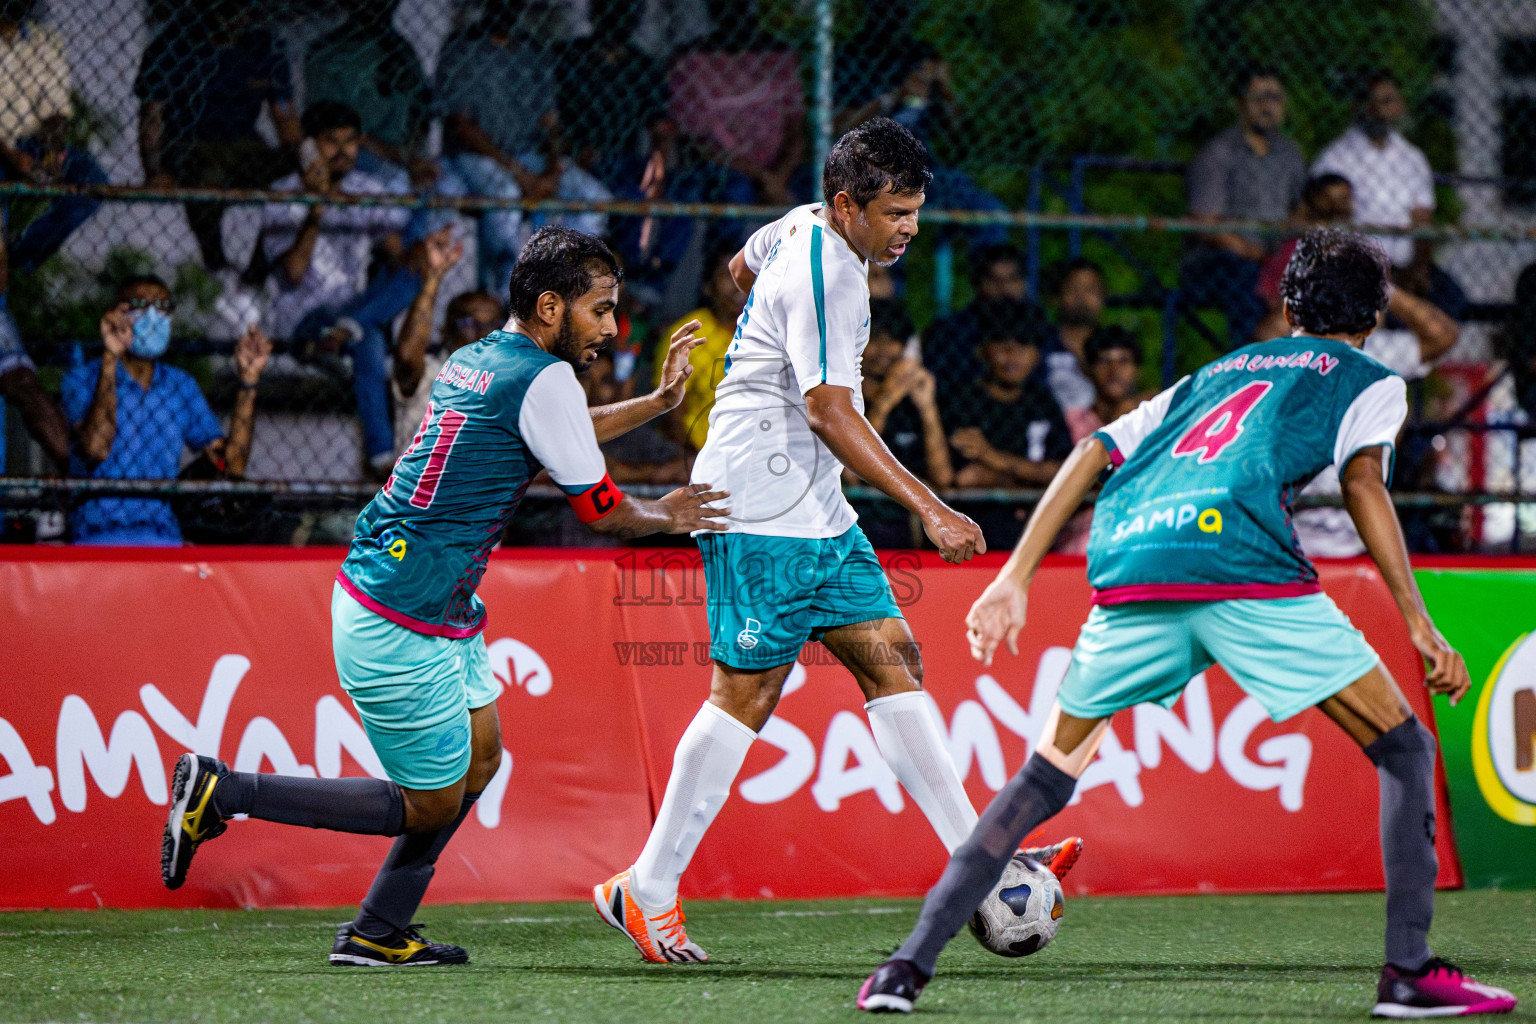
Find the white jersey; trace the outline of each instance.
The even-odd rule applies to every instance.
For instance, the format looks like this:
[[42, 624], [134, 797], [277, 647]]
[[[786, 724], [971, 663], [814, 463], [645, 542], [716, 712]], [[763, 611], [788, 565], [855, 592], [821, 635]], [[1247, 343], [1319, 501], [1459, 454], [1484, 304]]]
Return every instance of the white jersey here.
[[845, 533], [858, 518], [841, 491], [842, 465], [809, 427], [805, 393], [823, 384], [849, 388], [855, 408], [863, 413], [860, 364], [869, 335], [869, 296], [866, 263], [818, 215], [824, 204], [802, 206], [753, 234], [744, 248], [747, 267], [757, 275], [726, 356], [724, 375], [716, 389], [706, 442], [695, 461], [692, 480], [730, 491], [730, 531], [774, 536], [828, 538]]

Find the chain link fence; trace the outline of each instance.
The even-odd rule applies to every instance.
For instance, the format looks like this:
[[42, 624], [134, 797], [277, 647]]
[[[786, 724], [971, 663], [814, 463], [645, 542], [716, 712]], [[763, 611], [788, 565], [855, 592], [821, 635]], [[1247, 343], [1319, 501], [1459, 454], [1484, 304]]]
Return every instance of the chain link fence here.
[[[1398, 462], [1412, 544], [1426, 550], [1536, 545], [1536, 480], [1536, 273], [1521, 274], [1536, 258], [1536, 0], [1391, 0], [1257, 4], [1228, 0], [481, 0], [0, 0], [0, 193], [5, 203], [5, 314], [0, 323], [8, 536], [88, 536], [91, 514], [161, 539], [295, 541], [337, 539], [413, 431], [442, 349], [500, 322], [502, 285], [520, 244], [538, 225], [558, 220], [607, 236], [627, 265], [621, 341], [586, 381], [595, 402], [649, 389], [655, 348], [673, 323], [704, 310], [708, 329], [726, 337], [741, 303], [721, 263], [754, 227], [818, 193], [820, 157], [836, 134], [877, 113], [898, 119], [928, 143], [935, 171], [918, 244], [892, 273], [879, 273], [866, 394], [897, 454], [937, 485], [960, 489], [999, 542], [1017, 535], [1032, 484], [988, 452], [1049, 463], [1080, 433], [1231, 346], [1279, 333], [1277, 275], [1301, 224], [1348, 219], [1378, 228], [1396, 268], [1396, 299], [1374, 353], [1415, 381], [1415, 417]], [[707, 388], [673, 417], [613, 446], [614, 474], [641, 488], [680, 481], [707, 429]], [[116, 307], [131, 320], [115, 389], [100, 384], [104, 313]], [[886, 543], [912, 543], [911, 523], [875, 498], [855, 491], [870, 528]], [[553, 501], [530, 511], [531, 539], [574, 539]], [[169, 314], [169, 347], [154, 353], [158, 314]]]

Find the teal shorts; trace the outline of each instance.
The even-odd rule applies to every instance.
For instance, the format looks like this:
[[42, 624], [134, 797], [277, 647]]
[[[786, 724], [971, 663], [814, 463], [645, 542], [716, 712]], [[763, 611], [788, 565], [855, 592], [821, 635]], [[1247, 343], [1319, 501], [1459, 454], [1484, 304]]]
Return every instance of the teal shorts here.
[[353, 701], [371, 743], [390, 779], [403, 787], [418, 790], [442, 789], [464, 777], [471, 762], [470, 711], [496, 701], [501, 688], [491, 671], [484, 641], [480, 635], [457, 639], [425, 635], [396, 624], [365, 608], [337, 583], [332, 598], [333, 651], [340, 683]]
[[824, 539], [780, 537], [740, 533], [701, 534], [698, 538], [705, 572], [712, 659], [737, 669], [766, 669], [795, 662], [806, 641], [819, 640], [828, 630], [855, 623], [903, 616], [894, 599], [887, 578], [862, 530], [856, 525], [837, 537]]
[[1257, 699], [1277, 723], [1337, 693], [1376, 667], [1380, 658], [1327, 595], [1315, 594], [1301, 597], [1193, 602], [1153, 601], [1094, 607], [1081, 632], [1057, 699], [1066, 713], [1081, 718], [1102, 718], [1139, 703], [1153, 702], [1171, 707], [1193, 675], [1219, 663], [1244, 692]]

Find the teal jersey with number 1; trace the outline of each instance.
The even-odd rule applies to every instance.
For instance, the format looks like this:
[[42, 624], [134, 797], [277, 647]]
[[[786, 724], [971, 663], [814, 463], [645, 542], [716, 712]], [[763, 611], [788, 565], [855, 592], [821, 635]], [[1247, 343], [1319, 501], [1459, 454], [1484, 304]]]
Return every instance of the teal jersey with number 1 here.
[[1317, 573], [1301, 549], [1291, 522], [1291, 503], [1296, 492], [1333, 463], [1342, 468], [1357, 451], [1375, 445], [1393, 446], [1407, 411], [1403, 379], [1363, 352], [1339, 341], [1295, 336], [1246, 346], [1212, 363], [1097, 433], [1116, 465], [1095, 506], [1088, 550], [1088, 569], [1097, 604], [1144, 600], [1211, 600], [1292, 597], [1318, 592]]
[[497, 330], [483, 340], [455, 351], [431, 385], [430, 405], [411, 444], [398, 459], [393, 475], [358, 518], [353, 542], [337, 581], [370, 610], [418, 632], [451, 637], [472, 636], [483, 628], [486, 611], [475, 593], [493, 547], [500, 540], [532, 477], [545, 465], [566, 494], [594, 504], [592, 519], [616, 503], [617, 494], [608, 483], [583, 395], [570, 366], [522, 335]]

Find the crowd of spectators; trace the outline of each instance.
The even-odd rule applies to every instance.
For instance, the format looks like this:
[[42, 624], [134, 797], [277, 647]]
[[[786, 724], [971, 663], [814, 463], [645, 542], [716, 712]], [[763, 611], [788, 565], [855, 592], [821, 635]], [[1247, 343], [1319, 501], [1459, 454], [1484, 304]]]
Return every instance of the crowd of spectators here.
[[[558, 219], [609, 238], [627, 268], [619, 340], [583, 380], [593, 403], [626, 397], [653, 374], [670, 335], [695, 319], [703, 336], [683, 403], [670, 418], [607, 446], [616, 481], [662, 483], [682, 481], [708, 433], [708, 414], [743, 303], [728, 266], [751, 224], [674, 218], [452, 210], [338, 201], [407, 194], [591, 201], [638, 199], [789, 205], [817, 193], [798, 54], [762, 31], [751, 5], [709, 0], [675, 46], [643, 46], [642, 4], [588, 0], [589, 33], [553, 43], [529, 30], [524, 0], [483, 0], [476, 17], [446, 37], [430, 74], [415, 46], [393, 27], [398, 0], [338, 0], [339, 18], [294, 57], [252, 15], [255, 4], [167, 2], [133, 80], [143, 184], [295, 192], [298, 198], [255, 208], [256, 245], [242, 245], [222, 203], [188, 202], [184, 212], [202, 264], [228, 294], [242, 294], [233, 355], [219, 364], [233, 402], [221, 426], [196, 379], [164, 361], [173, 301], [163, 282], [148, 276], [128, 281], [101, 322], [102, 359], [75, 365], [64, 378], [62, 412], [46, 395], [4, 304], [5, 270], [31, 270], [56, 251], [100, 204], [74, 195], [50, 201], [0, 256], [0, 398], [12, 401], [46, 455], [73, 476], [167, 479], [187, 472], [238, 477], [250, 459], [256, 390], [276, 338], [289, 362], [350, 389], [361, 434], [360, 478], [381, 481], [418, 429], [433, 375], [450, 353], [502, 324], [504, 281], [522, 243], [540, 224]], [[899, 458], [936, 488], [1009, 489], [1043, 487], [1075, 442], [1149, 397], [1141, 337], [1105, 316], [1112, 302], [1105, 267], [1078, 256], [1049, 269], [1042, 295], [1031, 295], [1024, 256], [997, 226], [959, 230], [972, 298], [919, 331], [904, 302], [902, 273], [871, 267], [871, 322], [862, 383], [866, 414]], [[1362, 83], [1356, 122], [1311, 161], [1285, 131], [1287, 96], [1281, 72], [1256, 65], [1233, 82], [1234, 124], [1212, 137], [1187, 168], [1188, 210], [1195, 219], [1414, 226], [1432, 222], [1435, 200], [1428, 161], [1400, 132], [1407, 108], [1397, 79], [1380, 71]], [[945, 59], [891, 16], [890, 43], [850, 72], [838, 61], [839, 130], [881, 113], [906, 125], [929, 145], [935, 170], [930, 207], [997, 211], [1004, 206], [963, 169], [966, 132]], [[40, 182], [91, 183], [107, 180], [88, 150], [66, 142], [72, 73], [59, 37], [33, 17], [35, 0], [0, 0], [0, 174]], [[1286, 333], [1277, 284], [1295, 242], [1260, 231], [1214, 229], [1193, 239], [1176, 273], [1184, 307], [1221, 310], [1232, 346]], [[1395, 280], [1387, 317], [1367, 351], [1411, 379], [1422, 377], [1456, 342], [1465, 298], [1424, 241], [1384, 238]], [[69, 523], [75, 540], [177, 542], [170, 504], [153, 497], [112, 498], [76, 504]], [[989, 508], [991, 542], [1006, 545], [1022, 525], [1022, 507]], [[1325, 512], [1297, 518], [1323, 549], [1341, 524]], [[452, 270], [472, 267], [473, 288], [447, 286]], [[1536, 393], [1531, 360], [1518, 366], [1519, 386]], [[657, 332], [680, 308], [696, 284], [697, 306]]]

